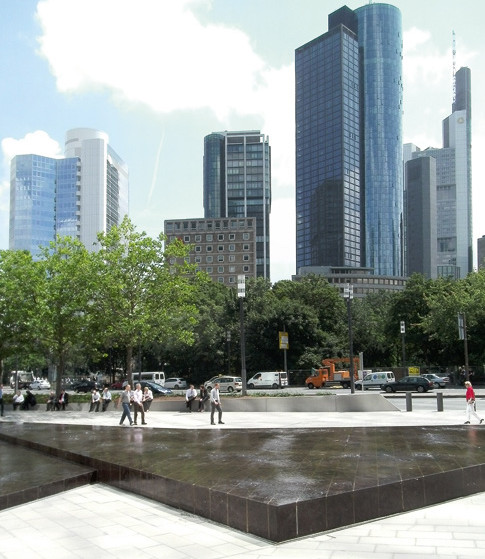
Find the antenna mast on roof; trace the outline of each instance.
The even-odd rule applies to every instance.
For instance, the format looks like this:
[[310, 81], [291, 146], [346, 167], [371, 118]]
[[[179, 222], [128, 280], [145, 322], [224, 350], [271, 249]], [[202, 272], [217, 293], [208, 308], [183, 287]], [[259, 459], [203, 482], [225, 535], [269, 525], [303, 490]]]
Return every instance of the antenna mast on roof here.
[[455, 76], [456, 70], [456, 49], [455, 32], [456, 31], [452, 30], [452, 68], [453, 74], [452, 78], [453, 78], [452, 82], [453, 92], [453, 105], [456, 101], [456, 74]]

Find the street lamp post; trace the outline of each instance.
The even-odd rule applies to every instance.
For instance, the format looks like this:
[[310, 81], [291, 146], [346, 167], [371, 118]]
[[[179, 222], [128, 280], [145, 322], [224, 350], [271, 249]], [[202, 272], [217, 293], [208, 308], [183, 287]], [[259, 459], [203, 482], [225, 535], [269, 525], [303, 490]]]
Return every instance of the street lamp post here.
[[405, 332], [406, 330], [405, 321], [400, 321], [400, 330], [402, 337], [402, 364], [403, 370], [405, 367], [406, 358], [405, 345]]
[[241, 354], [241, 367], [242, 389], [242, 394], [244, 397], [247, 393], [246, 361], [245, 350], [245, 338], [244, 319], [243, 300], [245, 296], [245, 275], [238, 275], [238, 292], [240, 315], [240, 332]]
[[353, 360], [353, 344], [352, 325], [351, 306], [351, 302], [353, 298], [353, 287], [349, 282], [344, 288], [344, 298], [347, 299], [348, 320], [349, 340], [349, 368], [350, 372], [351, 392], [353, 395], [355, 392], [355, 388]]
[[231, 333], [228, 329], [226, 332], [227, 350], [227, 362], [228, 374], [230, 377], [230, 349], [231, 337]]

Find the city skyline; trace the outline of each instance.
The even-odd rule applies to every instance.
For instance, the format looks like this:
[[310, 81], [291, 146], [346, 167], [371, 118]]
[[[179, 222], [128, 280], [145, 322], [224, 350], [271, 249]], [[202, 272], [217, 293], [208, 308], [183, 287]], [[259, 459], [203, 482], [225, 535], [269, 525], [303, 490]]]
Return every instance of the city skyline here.
[[[271, 280], [290, 279], [295, 270], [294, 49], [327, 31], [327, 15], [345, 5], [354, 10], [366, 2], [300, 1], [237, 2], [232, 0], [161, 2], [146, 0], [140, 2], [86, 1], [80, 10], [76, 9], [76, 26], [69, 26], [75, 4], [69, 0], [0, 2], [1, 40], [0, 63], [7, 78], [0, 93], [2, 158], [0, 170], [0, 248], [8, 248], [8, 194], [10, 158], [17, 153], [37, 153], [48, 156], [62, 155], [64, 130], [77, 127], [90, 127], [105, 131], [130, 169], [130, 217], [137, 227], [154, 236], [163, 230], [163, 220], [203, 215], [203, 138], [214, 130], [260, 129], [269, 136], [272, 152]], [[452, 112], [452, 29], [456, 34], [456, 67], [469, 66], [472, 72], [472, 95], [484, 86], [485, 77], [478, 67], [485, 43], [476, 14], [476, 1], [464, 0], [457, 11], [450, 2], [403, 0], [389, 3], [401, 9], [404, 35], [404, 117], [403, 140], [423, 147], [441, 147], [441, 121]], [[485, 233], [478, 214], [485, 198], [482, 186], [485, 165], [479, 155], [485, 147], [483, 132], [485, 109], [476, 103], [473, 108], [473, 249], [476, 254], [476, 240]], [[116, 24], [106, 27], [107, 20]]]

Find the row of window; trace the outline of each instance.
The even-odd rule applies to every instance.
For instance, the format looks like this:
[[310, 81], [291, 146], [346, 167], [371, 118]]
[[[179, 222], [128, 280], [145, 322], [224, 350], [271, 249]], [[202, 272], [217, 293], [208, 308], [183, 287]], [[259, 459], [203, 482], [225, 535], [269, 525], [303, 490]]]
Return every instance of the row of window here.
[[[213, 259], [214, 257], [208, 254], [205, 258], [205, 262], [208, 263], [213, 263]], [[218, 255], [217, 258], [217, 262], [224, 262], [225, 260], [225, 256], [223, 255]], [[228, 261], [231, 262], [236, 262], [236, 259], [234, 255], [229, 255], [228, 257]], [[243, 255], [243, 261], [248, 262], [250, 261], [250, 255]], [[195, 259], [195, 263], [201, 263], [202, 261], [202, 257], [200, 256], [196, 256]]]
[[[203, 270], [207, 272], [209, 274], [213, 274], [214, 272], [214, 268], [210, 266], [204, 269], [199, 267], [198, 266], [197, 271], [201, 271]], [[217, 273], [222, 274], [220, 273], [225, 273], [225, 269], [224, 266], [218, 266], [216, 272]], [[234, 266], [230, 266], [229, 268], [228, 266], [228, 273], [234, 273], [237, 271], [236, 270]], [[246, 265], [244, 266], [243, 267], [243, 272], [247, 273], [250, 272], [250, 266]], [[229, 281], [231, 281], [230, 278]]]
[[[205, 234], [205, 242], [213, 242], [216, 235], [210, 234]], [[225, 241], [225, 234], [217, 234], [217, 241]], [[232, 233], [228, 235], [229, 241], [236, 241], [236, 235]], [[244, 241], [245, 240], [250, 240], [250, 233], [243, 233], [242, 237]], [[194, 235], [195, 242], [202, 242], [202, 235]], [[185, 235], [183, 239], [185, 243], [190, 243], [191, 239], [189, 235]], [[174, 237], [171, 238], [174, 240]]]

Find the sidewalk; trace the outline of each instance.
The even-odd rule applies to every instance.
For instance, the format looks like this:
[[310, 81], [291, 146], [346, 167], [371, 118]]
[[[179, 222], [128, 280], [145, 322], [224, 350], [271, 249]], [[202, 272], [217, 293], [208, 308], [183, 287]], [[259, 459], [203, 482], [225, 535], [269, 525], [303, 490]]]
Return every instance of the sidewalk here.
[[[280, 544], [275, 544], [163, 505], [101, 484], [85, 486], [27, 504], [8, 509], [0, 513], [0, 557], [8, 559], [18, 556], [19, 552], [43, 558], [83, 557], [101, 554], [106, 557], [162, 557], [166, 559], [219, 558], [273, 558], [364, 559], [397, 559], [429, 557], [464, 558], [485, 556], [485, 493], [411, 512]], [[224, 413], [225, 425], [210, 426], [209, 413], [148, 412], [147, 425], [136, 429], [193, 429], [314, 428], [360, 426], [463, 425], [463, 411], [428, 412], [397, 412], [359, 413]], [[73, 412], [9, 412], [0, 422], [0, 429], [7, 429], [10, 422], [60, 423], [86, 425], [117, 426], [121, 413], [118, 409], [103, 413]], [[135, 429], [124, 425], [121, 429]]]

